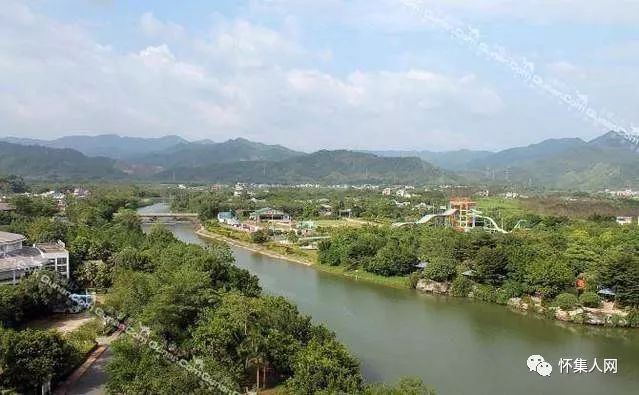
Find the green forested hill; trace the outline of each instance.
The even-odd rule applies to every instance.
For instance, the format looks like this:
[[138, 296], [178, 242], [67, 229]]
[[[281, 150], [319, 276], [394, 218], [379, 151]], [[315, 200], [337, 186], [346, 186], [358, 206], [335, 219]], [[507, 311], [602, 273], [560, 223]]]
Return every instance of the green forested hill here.
[[518, 179], [522, 181], [531, 180], [534, 184], [559, 189], [580, 189], [593, 190], [605, 188], [619, 188], [628, 185], [639, 185], [639, 155], [628, 150], [620, 148], [611, 148], [592, 145], [585, 145], [548, 158], [522, 163], [511, 168], [511, 179]]
[[56, 149], [37, 146], [29, 146], [0, 142], [0, 174], [13, 174], [33, 179], [48, 180], [81, 179], [99, 180], [104, 179], [116, 179], [124, 177], [124, 173], [116, 169], [114, 160], [105, 158], [90, 158], [77, 151], [69, 149]]
[[470, 164], [467, 174], [478, 181], [514, 182], [555, 189], [569, 189], [592, 190], [639, 185], [639, 156], [630, 145], [623, 143], [616, 133], [612, 132], [588, 142], [577, 139], [548, 140], [536, 145], [503, 151], [492, 156]]
[[299, 156], [304, 154], [279, 145], [270, 145], [254, 142], [242, 138], [238, 138], [220, 143], [205, 142], [183, 143], [139, 158], [138, 162], [151, 165], [161, 166], [166, 169], [174, 167], [200, 167], [212, 165], [216, 163], [224, 163], [248, 161], [277, 161]]
[[353, 183], [439, 183], [452, 182], [457, 178], [452, 174], [441, 170], [417, 158], [385, 158], [370, 154], [342, 150], [336, 151], [322, 151], [275, 162], [267, 161], [251, 161], [228, 164], [215, 164], [199, 168], [180, 167], [168, 170], [156, 176], [162, 180], [231, 182], [240, 181], [260, 183], [323, 183], [330, 184]]

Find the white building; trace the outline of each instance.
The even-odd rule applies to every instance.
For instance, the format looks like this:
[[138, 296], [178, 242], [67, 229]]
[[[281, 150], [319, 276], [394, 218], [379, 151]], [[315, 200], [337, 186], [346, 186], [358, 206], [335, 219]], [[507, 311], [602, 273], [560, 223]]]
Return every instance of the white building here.
[[617, 216], [616, 218], [616, 222], [620, 225], [631, 225], [633, 222], [633, 217], [629, 216]]
[[412, 196], [410, 193], [405, 190], [407, 189], [400, 189], [395, 192], [396, 196], [406, 198], [411, 198]]
[[27, 246], [23, 245], [26, 238], [22, 235], [4, 232], [0, 232], [0, 283], [10, 283], [14, 284], [22, 277], [26, 274], [38, 269], [43, 268], [56, 272], [67, 279], [70, 277], [69, 264], [69, 254], [63, 242], [36, 244], [32, 246]]

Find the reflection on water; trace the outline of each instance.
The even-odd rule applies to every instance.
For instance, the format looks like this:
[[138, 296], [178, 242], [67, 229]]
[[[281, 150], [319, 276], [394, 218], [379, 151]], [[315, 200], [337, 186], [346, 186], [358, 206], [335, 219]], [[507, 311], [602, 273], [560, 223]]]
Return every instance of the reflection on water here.
[[[232, 248], [237, 265], [257, 275], [265, 292], [284, 296], [296, 303], [301, 311], [312, 316], [315, 322], [327, 324], [360, 359], [367, 379], [373, 381], [393, 381], [402, 376], [419, 376], [443, 394], [634, 394], [639, 387], [639, 331], [631, 330], [577, 326], [514, 313], [501, 306], [456, 298], [422, 295], [413, 291], [393, 289], [319, 272], [307, 267], [267, 257], [237, 248]], [[615, 375], [598, 373], [561, 375], [557, 365], [558, 359], [579, 357], [592, 361], [596, 357], [601, 365], [603, 358], [619, 358], [619, 373]], [[555, 368], [551, 377], [545, 378], [527, 370], [526, 359], [531, 354], [542, 354]], [[203, 244], [187, 223], [170, 226], [175, 235], [183, 241]], [[150, 209], [157, 212], [157, 206]]]

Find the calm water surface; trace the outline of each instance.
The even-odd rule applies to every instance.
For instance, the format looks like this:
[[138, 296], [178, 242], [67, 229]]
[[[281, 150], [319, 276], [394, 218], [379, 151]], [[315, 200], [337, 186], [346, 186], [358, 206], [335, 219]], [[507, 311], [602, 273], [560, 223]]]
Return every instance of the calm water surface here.
[[[639, 330], [611, 329], [571, 325], [514, 313], [501, 306], [470, 301], [463, 299], [424, 295], [408, 290], [397, 290], [319, 272], [307, 267], [267, 257], [234, 247], [235, 264], [258, 276], [265, 292], [286, 297], [297, 304], [301, 312], [311, 315], [315, 322], [324, 324], [336, 332], [338, 336], [360, 360], [367, 380], [392, 382], [403, 376], [419, 376], [441, 394], [639, 394]], [[603, 368], [603, 358], [618, 358], [619, 373], [560, 374], [557, 364], [560, 358], [586, 358], [590, 366], [595, 357]], [[551, 377], [542, 377], [528, 370], [525, 363], [530, 354], [541, 354], [554, 368]], [[170, 225], [175, 236], [186, 242], [206, 244], [194, 234], [191, 224]], [[141, 209], [150, 212], [168, 211], [167, 205], [160, 204]]]

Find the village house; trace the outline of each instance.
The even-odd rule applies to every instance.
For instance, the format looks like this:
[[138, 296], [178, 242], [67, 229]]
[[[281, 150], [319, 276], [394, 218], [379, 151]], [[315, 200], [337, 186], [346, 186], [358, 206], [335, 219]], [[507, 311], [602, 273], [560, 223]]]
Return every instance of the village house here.
[[397, 207], [403, 208], [401, 207], [407, 207], [411, 205], [411, 202], [408, 201], [404, 202], [399, 202], [393, 199], [391, 202]]
[[25, 275], [41, 268], [57, 272], [62, 276], [66, 278], [70, 278], [69, 262], [69, 254], [65, 247], [64, 243], [60, 241], [56, 243], [41, 243], [30, 246], [25, 246], [24, 243], [26, 239], [23, 235], [5, 232], [0, 232], [0, 283], [6, 283], [15, 284]]
[[397, 190], [395, 194], [396, 196], [406, 198], [410, 198], [413, 196], [407, 190], [402, 188], [402, 189]]
[[8, 203], [2, 202], [0, 202], [0, 212], [7, 212], [14, 211], [15, 209], [13, 206]]
[[290, 221], [290, 215], [282, 211], [270, 208], [266, 207], [268, 208], [263, 208], [258, 210], [254, 212], [249, 215], [249, 219], [254, 221], [259, 222], [266, 220]]
[[240, 225], [240, 221], [236, 218], [232, 212], [219, 212], [217, 215], [218, 222], [232, 226], [238, 226]]
[[321, 204], [319, 208], [319, 215], [325, 217], [327, 217], [333, 215], [333, 208], [331, 205], [325, 204]]

